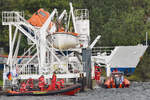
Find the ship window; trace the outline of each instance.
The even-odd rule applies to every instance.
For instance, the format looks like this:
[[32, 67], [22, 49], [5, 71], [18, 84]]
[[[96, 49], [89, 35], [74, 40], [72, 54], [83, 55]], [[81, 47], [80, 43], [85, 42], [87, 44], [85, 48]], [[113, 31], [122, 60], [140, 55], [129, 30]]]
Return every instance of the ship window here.
[[47, 15], [41, 11], [39, 13], [43, 16], [45, 17]]

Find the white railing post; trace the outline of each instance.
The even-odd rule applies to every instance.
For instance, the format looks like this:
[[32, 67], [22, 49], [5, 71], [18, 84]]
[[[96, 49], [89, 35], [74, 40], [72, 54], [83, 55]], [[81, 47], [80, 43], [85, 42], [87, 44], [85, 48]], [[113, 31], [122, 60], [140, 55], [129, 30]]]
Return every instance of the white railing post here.
[[4, 63], [3, 75], [3, 89], [5, 89], [5, 85], [6, 77], [6, 72], [5, 65]]
[[70, 9], [72, 16], [73, 24], [75, 32], [76, 34], [77, 32], [77, 31], [75, 19], [73, 8], [71, 1], [70, 4]]

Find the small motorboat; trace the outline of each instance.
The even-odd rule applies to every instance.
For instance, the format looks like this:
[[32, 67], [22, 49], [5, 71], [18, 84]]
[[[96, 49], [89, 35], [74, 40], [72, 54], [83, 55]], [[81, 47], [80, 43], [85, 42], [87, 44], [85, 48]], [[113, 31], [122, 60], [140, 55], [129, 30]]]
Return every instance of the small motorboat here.
[[104, 83], [105, 88], [128, 88], [130, 85], [130, 83], [128, 79], [124, 78], [124, 76], [123, 72], [112, 72], [111, 75]]

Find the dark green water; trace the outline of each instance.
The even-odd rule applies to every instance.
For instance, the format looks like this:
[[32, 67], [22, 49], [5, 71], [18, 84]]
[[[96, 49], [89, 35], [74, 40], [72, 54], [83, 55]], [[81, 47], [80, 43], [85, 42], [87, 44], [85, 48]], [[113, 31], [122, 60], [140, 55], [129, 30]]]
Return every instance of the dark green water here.
[[106, 89], [99, 87], [101, 88], [97, 88], [93, 90], [89, 90], [91, 91], [76, 94], [76, 96], [45, 96], [39, 97], [41, 96], [37, 97], [31, 96], [15, 97], [12, 97], [0, 96], [0, 100], [150, 100], [150, 82], [135, 82], [131, 84], [130, 88], [118, 89], [120, 88], [116, 89]]

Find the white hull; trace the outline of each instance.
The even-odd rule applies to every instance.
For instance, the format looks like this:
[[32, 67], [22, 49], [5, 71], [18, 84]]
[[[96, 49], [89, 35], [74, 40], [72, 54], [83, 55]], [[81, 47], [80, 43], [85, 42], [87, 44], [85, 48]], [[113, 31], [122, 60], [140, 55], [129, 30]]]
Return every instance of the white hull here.
[[69, 33], [63, 33], [59, 32], [61, 33], [54, 33], [53, 36], [53, 44], [54, 42], [53, 46], [58, 49], [62, 50], [71, 49], [69, 48], [74, 48], [78, 45], [79, 41], [77, 37], [77, 36], [74, 35]]

